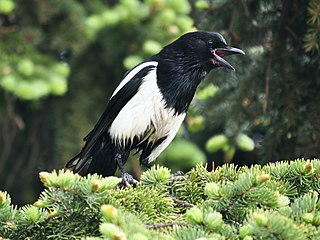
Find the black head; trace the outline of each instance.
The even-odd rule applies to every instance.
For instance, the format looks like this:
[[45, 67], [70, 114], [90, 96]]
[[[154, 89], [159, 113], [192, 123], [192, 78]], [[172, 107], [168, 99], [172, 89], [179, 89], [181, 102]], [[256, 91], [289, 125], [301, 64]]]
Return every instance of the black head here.
[[165, 100], [166, 106], [174, 109], [178, 113], [186, 112], [198, 86], [201, 81], [213, 68], [220, 67], [225, 67], [234, 70], [234, 67], [222, 58], [228, 55], [237, 54], [245, 54], [242, 50], [228, 46], [225, 40], [220, 34], [213, 32], [192, 32], [184, 35], [172, 43], [163, 48], [161, 52], [150, 59], [158, 60], [157, 75], [157, 84]]
[[200, 31], [188, 33], [182, 36], [174, 42], [167, 46], [164, 50], [172, 55], [174, 51], [177, 58], [181, 60], [182, 64], [192, 62], [193, 66], [201, 67], [204, 71], [208, 72], [214, 68], [220, 67], [224, 67], [235, 70], [235, 68], [223, 58], [226, 56], [236, 54], [245, 54], [242, 50], [228, 46], [225, 40], [221, 34], [214, 32], [209, 32]]

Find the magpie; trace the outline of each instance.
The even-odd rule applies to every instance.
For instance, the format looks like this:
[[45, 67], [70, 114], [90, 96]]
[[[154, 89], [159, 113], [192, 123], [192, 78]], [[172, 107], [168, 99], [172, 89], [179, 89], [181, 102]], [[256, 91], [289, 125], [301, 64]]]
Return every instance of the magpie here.
[[83, 175], [95, 173], [105, 176], [113, 176], [118, 167], [122, 175], [122, 183], [125, 187], [138, 182], [123, 169], [131, 150], [140, 153], [140, 164], [151, 168], [152, 163], [174, 138], [185, 117], [189, 106], [195, 94], [197, 86], [212, 69], [222, 67], [235, 70], [233, 66], [224, 59], [225, 56], [235, 54], [246, 54], [240, 49], [228, 46], [223, 36], [215, 32], [196, 31], [184, 34], [175, 41], [163, 48], [159, 53], [152, 56], [131, 69], [124, 75], [123, 79], [113, 93], [102, 115], [92, 130], [84, 137], [85, 145], [77, 155], [66, 163], [66, 167], [76, 173]]

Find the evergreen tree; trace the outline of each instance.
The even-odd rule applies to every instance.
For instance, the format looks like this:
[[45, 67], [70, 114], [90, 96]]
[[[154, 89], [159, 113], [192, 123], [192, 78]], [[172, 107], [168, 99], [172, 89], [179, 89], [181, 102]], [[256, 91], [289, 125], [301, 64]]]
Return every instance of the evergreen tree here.
[[[293, 159], [297, 157], [314, 157], [319, 156], [320, 132], [317, 116], [320, 114], [318, 105], [319, 99], [318, 91], [320, 86], [320, 52], [319, 48], [320, 38], [320, 4], [319, 0], [303, 1], [266, 1], [199, 1], [195, 3], [204, 2], [208, 3], [201, 5], [206, 9], [195, 13], [196, 25], [201, 29], [212, 30], [220, 32], [230, 40], [232, 46], [238, 46], [246, 51], [246, 57], [232, 60], [237, 67], [236, 74], [212, 74], [211, 82], [218, 88], [214, 96], [206, 100], [204, 108], [207, 111], [201, 111], [207, 122], [203, 131], [199, 135], [199, 139], [206, 135], [209, 140], [212, 135], [215, 137], [207, 147], [210, 152], [223, 151], [225, 161], [231, 161], [236, 148], [240, 152], [252, 149], [252, 143], [246, 134], [255, 141], [254, 162], [264, 163], [284, 159]], [[247, 155], [238, 157], [237, 162], [243, 164], [249, 163], [251, 156]], [[223, 145], [221, 142], [221, 134], [227, 138]], [[218, 156], [210, 156], [211, 159], [218, 160]]]
[[122, 179], [114, 177], [102, 178], [96, 175], [81, 177], [68, 171], [40, 172], [40, 178], [46, 188], [41, 194], [38, 200], [32, 205], [27, 205], [18, 209], [10, 203], [10, 198], [8, 194], [0, 191], [0, 239], [140, 239], [174, 239], [183, 240], [206, 239], [281, 239], [285, 240], [308, 239], [318, 239], [320, 235], [320, 204], [319, 197], [320, 177], [320, 160], [298, 160], [294, 162], [282, 162], [269, 164], [263, 167], [257, 165], [250, 168], [246, 167], [239, 168], [234, 165], [224, 165], [209, 173], [203, 166], [198, 165], [188, 173], [180, 175], [171, 175], [170, 170], [164, 167], [155, 166], [141, 175], [141, 181], [134, 187], [119, 189], [118, 184]]

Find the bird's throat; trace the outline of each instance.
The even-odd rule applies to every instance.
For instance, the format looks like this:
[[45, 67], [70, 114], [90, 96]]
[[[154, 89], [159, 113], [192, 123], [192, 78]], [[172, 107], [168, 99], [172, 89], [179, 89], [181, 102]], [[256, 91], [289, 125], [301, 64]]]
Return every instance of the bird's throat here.
[[185, 113], [188, 109], [191, 102], [195, 94], [197, 87], [203, 78], [205, 74], [197, 73], [198, 74], [192, 73], [184, 72], [184, 74], [180, 73], [180, 74], [172, 72], [172, 74], [158, 75], [158, 85], [161, 93], [165, 102], [167, 108], [173, 108], [177, 114]]

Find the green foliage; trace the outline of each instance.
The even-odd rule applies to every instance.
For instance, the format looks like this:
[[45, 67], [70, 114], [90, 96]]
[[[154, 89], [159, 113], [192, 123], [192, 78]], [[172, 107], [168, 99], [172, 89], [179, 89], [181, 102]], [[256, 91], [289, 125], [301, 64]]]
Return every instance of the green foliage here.
[[234, 140], [233, 142], [232, 138], [228, 138], [225, 134], [219, 134], [212, 136], [207, 140], [206, 145], [206, 150], [210, 153], [215, 153], [219, 151], [223, 151], [224, 153], [224, 162], [227, 163], [231, 162], [237, 149], [244, 151], [253, 151], [255, 146], [255, 144], [253, 140], [248, 136], [245, 134], [241, 133], [235, 136], [234, 135]]
[[[320, 33], [320, 8], [319, 0], [293, 1], [286, 0], [276, 1], [234, 1], [223, 0], [219, 1], [196, 1], [195, 5], [197, 8], [193, 15], [199, 29], [213, 30], [222, 33], [230, 45], [241, 48], [246, 52], [245, 56], [230, 59], [236, 70], [235, 75], [223, 70], [215, 70], [203, 84], [204, 89], [207, 84], [213, 84], [218, 87], [218, 91], [206, 100], [199, 110], [205, 119], [205, 128], [197, 134], [202, 137], [198, 141], [204, 145], [203, 138], [207, 139], [220, 134], [227, 136], [231, 145], [247, 156], [253, 156], [259, 163], [266, 163], [271, 160], [292, 159], [298, 156], [311, 157], [319, 156], [319, 140], [316, 136], [320, 133], [318, 125], [314, 120], [319, 114], [317, 91], [319, 87], [320, 61], [319, 53]], [[254, 150], [249, 153], [243, 153], [243, 149], [248, 150], [253, 149], [251, 142], [245, 149], [242, 144], [237, 144], [237, 136], [245, 134], [254, 141]], [[217, 153], [210, 155], [222, 162], [230, 158], [219, 156], [233, 153], [220, 148]], [[243, 162], [236, 153], [237, 163]]]
[[184, 175], [179, 176], [178, 174], [174, 179], [172, 186], [172, 191], [177, 198], [188, 202], [192, 204], [198, 204], [202, 202], [203, 200], [203, 190], [205, 186], [206, 182], [210, 180], [212, 176], [213, 175], [200, 165], [198, 165], [190, 171]]
[[[140, 218], [145, 224], [161, 222], [168, 222], [172, 221], [177, 217], [174, 203], [172, 199], [165, 194], [167, 193], [162, 191], [164, 190], [153, 187], [145, 187], [142, 185], [140, 185], [135, 188], [131, 188], [125, 191], [121, 191], [114, 194], [115, 198], [119, 200], [121, 206], [127, 209], [131, 212], [136, 214], [140, 216]], [[157, 185], [157, 180], [154, 184]]]
[[169, 239], [164, 234], [158, 233], [154, 231], [148, 230], [141, 220], [136, 217], [136, 216], [131, 214], [127, 211], [119, 210], [111, 205], [102, 205], [101, 209], [107, 209], [108, 211], [113, 213], [113, 219], [106, 218], [106, 213], [102, 212], [102, 222], [99, 227], [100, 232], [105, 239], [128, 239], [137, 240], [142, 239], [140, 240], [155, 239]]
[[[47, 4], [42, 3], [34, 5], [25, 6], [23, 2], [16, 5], [15, 1], [5, 0], [0, 3], [0, 11], [4, 14], [0, 20], [0, 25], [3, 30], [1, 34], [0, 50], [1, 54], [0, 59], [0, 87], [21, 99], [26, 100], [36, 100], [51, 95], [62, 95], [66, 93], [67, 89], [67, 80], [70, 70], [68, 65], [58, 61], [56, 51], [62, 51], [73, 45], [79, 47], [82, 43], [82, 38], [77, 40], [75, 38], [81, 36], [81, 32], [75, 33], [72, 40], [69, 36], [61, 37], [54, 31], [68, 29], [68, 32], [74, 33], [78, 31], [83, 21], [79, 15], [82, 9], [78, 8], [76, 3], [72, 2], [58, 2]], [[54, 28], [51, 28], [50, 21], [58, 16], [65, 22], [61, 23], [56, 22]], [[29, 6], [42, 11], [42, 16], [36, 16], [36, 11], [31, 13], [29, 11]], [[72, 20], [68, 19], [67, 16], [71, 11], [74, 12]], [[51, 33], [49, 41], [45, 36], [46, 31]], [[29, 12], [28, 16], [19, 13], [25, 11]], [[44, 28], [37, 28], [32, 25], [37, 24]], [[68, 37], [69, 43], [64, 42]], [[46, 50], [42, 47], [46, 44]]]
[[[67, 78], [69, 74], [69, 67], [62, 63], [58, 63], [52, 59], [40, 55], [34, 57], [35, 63], [28, 58], [10, 61], [3, 61], [0, 67], [3, 69], [4, 75], [1, 79], [0, 85], [6, 90], [12, 92], [21, 99], [32, 100], [41, 98], [50, 94], [57, 95], [65, 94], [67, 90]], [[3, 53], [8, 55], [13, 53]]]
[[294, 221], [290, 219], [275, 212], [264, 211], [260, 213], [253, 213], [248, 220], [248, 223], [250, 227], [250, 234], [254, 239], [258, 236], [264, 239], [272, 239], [276, 237], [278, 239], [302, 239], [306, 239], [307, 236], [304, 232], [304, 226], [300, 226], [294, 223]]
[[1, 0], [0, 7], [0, 12], [4, 14], [8, 14], [14, 10], [15, 6], [15, 4], [13, 0], [3, 0], [2, 2]]
[[207, 172], [204, 167], [199, 165], [184, 175], [170, 175], [170, 170], [163, 167], [155, 166], [143, 174], [140, 182], [136, 186], [123, 189], [118, 186], [120, 179], [115, 177], [103, 178], [95, 174], [83, 177], [64, 170], [49, 172], [42, 172], [38, 175], [46, 188], [35, 203], [17, 209], [11, 203], [10, 197], [4, 192], [0, 192], [0, 237], [12, 239], [123, 239], [172, 239], [191, 240], [199, 238], [214, 239], [317, 239], [320, 235], [320, 202], [319, 198], [320, 170], [320, 160], [297, 160], [292, 162], [284, 162], [272, 163], [264, 167], [258, 166], [237, 168], [233, 165], [225, 165], [216, 169], [212, 172]]
[[157, 53], [161, 50], [163, 45], [171, 41], [181, 35], [187, 32], [195, 29], [193, 19], [187, 15], [191, 12], [191, 6], [187, 0], [166, 0], [154, 1], [122, 0], [113, 6], [104, 8], [103, 10], [88, 17], [86, 21], [87, 26], [87, 33], [90, 38], [94, 38], [101, 29], [122, 25], [128, 28], [140, 25], [142, 32], [140, 32], [141, 38], [142, 36], [141, 42], [132, 42], [129, 48], [129, 54], [124, 60], [124, 66], [128, 69], [132, 68], [146, 58]]
[[162, 167], [158, 165], [154, 165], [149, 171], [144, 172], [141, 176], [140, 180], [142, 184], [147, 186], [150, 185], [160, 189], [165, 189], [170, 181], [171, 177], [170, 171], [168, 168]]
[[221, 134], [213, 136], [209, 139], [208, 140], [206, 144], [206, 148], [208, 152], [215, 152], [221, 149], [226, 145], [228, 144], [228, 139], [224, 134]]
[[307, 33], [304, 38], [304, 48], [306, 52], [315, 52], [315, 51], [319, 52], [320, 50], [320, 44], [319, 46], [320, 38], [320, 1], [318, 0], [314, 0], [309, 2], [308, 11], [309, 16], [307, 21], [308, 23], [308, 29]]

